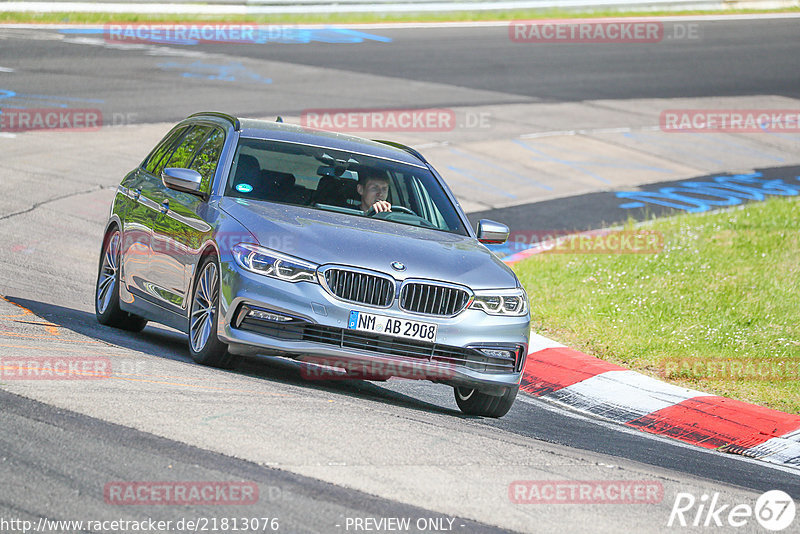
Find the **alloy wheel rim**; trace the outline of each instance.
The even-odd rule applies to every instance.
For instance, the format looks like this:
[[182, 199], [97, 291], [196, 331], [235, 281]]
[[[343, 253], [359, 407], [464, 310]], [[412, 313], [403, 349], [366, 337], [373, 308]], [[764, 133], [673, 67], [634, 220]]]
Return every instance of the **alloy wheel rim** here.
[[204, 269], [200, 277], [195, 293], [192, 304], [190, 331], [190, 336], [192, 347], [195, 352], [200, 352], [205, 346], [211, 334], [215, 313], [215, 307], [214, 303], [217, 286], [217, 269], [215, 263], [209, 263]]
[[113, 233], [104, 252], [103, 261], [98, 279], [96, 292], [97, 308], [100, 314], [104, 313], [107, 309], [116, 286], [116, 278], [118, 266], [119, 240], [119, 231]]

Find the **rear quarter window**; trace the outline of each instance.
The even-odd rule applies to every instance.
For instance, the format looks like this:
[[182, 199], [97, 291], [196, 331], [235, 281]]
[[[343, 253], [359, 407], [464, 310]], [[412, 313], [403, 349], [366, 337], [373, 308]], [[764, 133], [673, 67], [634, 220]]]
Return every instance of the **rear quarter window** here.
[[209, 192], [224, 144], [225, 140], [225, 133], [219, 127], [214, 129], [194, 158], [189, 168], [200, 173], [202, 177], [201, 191], [207, 193]]
[[170, 156], [165, 166], [163, 167], [188, 168], [191, 163], [195, 153], [202, 143], [210, 131], [212, 127], [204, 126], [195, 126], [184, 136], [180, 143]]
[[151, 174], [156, 175], [163, 165], [159, 169], [159, 165], [164, 158], [171, 150], [182, 136], [185, 134], [189, 127], [185, 126], [180, 128], [176, 128], [163, 139], [150, 154], [143, 164], [144, 169]]

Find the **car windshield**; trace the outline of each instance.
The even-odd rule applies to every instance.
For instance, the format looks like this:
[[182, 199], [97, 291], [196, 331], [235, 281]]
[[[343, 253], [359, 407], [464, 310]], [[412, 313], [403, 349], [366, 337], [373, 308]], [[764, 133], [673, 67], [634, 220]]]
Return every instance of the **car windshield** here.
[[[240, 138], [225, 190], [225, 196], [282, 203], [338, 212], [360, 217], [374, 217], [395, 223], [411, 225], [467, 235], [465, 228], [453, 205], [437, 180], [428, 169], [374, 157], [307, 145], [252, 138]], [[370, 209], [376, 200], [384, 200], [391, 204], [391, 212], [377, 212]]]

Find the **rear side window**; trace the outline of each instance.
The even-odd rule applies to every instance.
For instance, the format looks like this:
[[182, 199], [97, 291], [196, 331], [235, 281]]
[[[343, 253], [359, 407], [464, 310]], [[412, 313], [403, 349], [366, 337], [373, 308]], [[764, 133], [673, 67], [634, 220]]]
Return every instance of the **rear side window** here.
[[146, 171], [154, 175], [158, 175], [163, 167], [163, 165], [158, 165], [166, 158], [164, 157], [189, 128], [187, 127], [183, 127], [175, 130], [162, 140], [162, 141], [151, 153], [145, 162], [144, 167]]
[[225, 138], [224, 132], [220, 129], [214, 128], [212, 132], [194, 158], [189, 168], [200, 173], [202, 177], [201, 191], [207, 193], [209, 192], [224, 144]]
[[211, 126], [195, 126], [186, 134], [172, 154], [164, 167], [188, 168], [191, 163], [196, 151], [201, 145], [203, 141], [211, 130]]

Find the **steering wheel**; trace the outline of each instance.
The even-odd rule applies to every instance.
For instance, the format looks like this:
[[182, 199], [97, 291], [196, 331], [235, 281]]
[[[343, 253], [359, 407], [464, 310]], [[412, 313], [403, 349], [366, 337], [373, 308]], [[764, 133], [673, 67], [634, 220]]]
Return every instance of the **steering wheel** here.
[[[403, 212], [412, 215], [417, 216], [417, 214], [410, 209], [406, 207], [397, 205], [392, 205], [390, 212], [398, 211], [399, 212]], [[373, 206], [364, 214], [369, 217], [375, 216], [377, 213]], [[386, 213], [385, 211], [380, 213]]]

